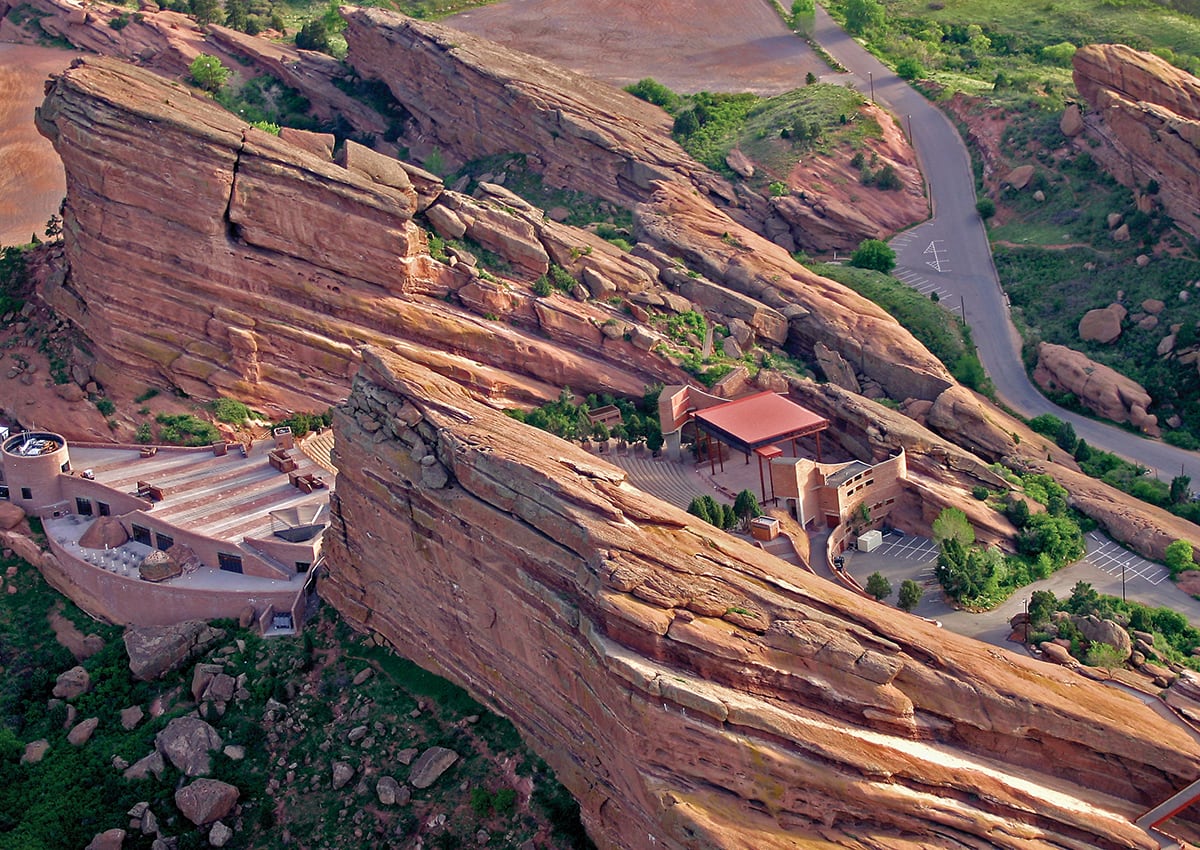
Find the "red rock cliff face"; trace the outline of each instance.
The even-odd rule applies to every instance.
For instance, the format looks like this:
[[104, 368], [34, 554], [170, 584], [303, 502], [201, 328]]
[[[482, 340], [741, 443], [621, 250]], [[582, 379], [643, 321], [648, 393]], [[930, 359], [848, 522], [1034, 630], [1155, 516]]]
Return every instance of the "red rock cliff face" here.
[[1152, 54], [1117, 45], [1088, 45], [1079, 49], [1073, 58], [1075, 84], [1094, 112], [1087, 117], [1088, 127], [1108, 143], [1091, 151], [1122, 184], [1143, 189], [1151, 179], [1160, 184], [1158, 199], [1179, 225], [1195, 236], [1200, 236], [1200, 80]]
[[515, 152], [534, 156], [533, 166], [555, 185], [572, 185], [625, 205], [646, 197], [654, 179], [685, 179], [704, 189], [732, 198], [732, 187], [692, 159], [670, 138], [670, 118], [661, 110], [607, 84], [586, 78], [553, 64], [445, 26], [379, 9], [345, 9], [348, 60], [363, 78], [381, 78], [417, 121], [424, 138], [464, 160]]
[[446, 379], [393, 355], [369, 350], [348, 402], [334, 419], [341, 473], [326, 548], [331, 565], [321, 590], [354, 624], [380, 634], [407, 656], [455, 680], [510, 717], [580, 800], [589, 831], [602, 848], [967, 847], [1154, 847], [1129, 820], [1200, 773], [1200, 746], [1136, 700], [1070, 673], [958, 637], [848, 595], [629, 487], [619, 469], [484, 407]]
[[[639, 395], [652, 377], [682, 376], [668, 363], [598, 331], [602, 317], [560, 321], [562, 297], [542, 299], [545, 318], [535, 313], [531, 299], [510, 297], [463, 265], [457, 268], [430, 259], [424, 233], [412, 216], [432, 201], [417, 191], [400, 163], [354, 147], [345, 167], [248, 126], [216, 105], [144, 70], [103, 58], [82, 60], [52, 83], [37, 121], [64, 161], [68, 177], [64, 243], [71, 273], [64, 283], [44, 289], [46, 300], [85, 331], [99, 359], [95, 372], [107, 385], [179, 387], [202, 400], [228, 394], [282, 408], [305, 409], [343, 399], [362, 344], [404, 345], [461, 373], [481, 359], [505, 371], [489, 378], [477, 362], [475, 375], [504, 397], [529, 399], [554, 395], [563, 384]], [[462, 199], [479, 240], [514, 253], [527, 244], [507, 235], [520, 222], [494, 205]], [[508, 297], [517, 316], [511, 325], [485, 320], [463, 305], [477, 304], [481, 314]], [[640, 270], [598, 248], [588, 264], [633, 276]], [[589, 237], [558, 225], [548, 246], [581, 245]], [[535, 235], [533, 248], [548, 256]], [[421, 193], [440, 192], [423, 182]]]

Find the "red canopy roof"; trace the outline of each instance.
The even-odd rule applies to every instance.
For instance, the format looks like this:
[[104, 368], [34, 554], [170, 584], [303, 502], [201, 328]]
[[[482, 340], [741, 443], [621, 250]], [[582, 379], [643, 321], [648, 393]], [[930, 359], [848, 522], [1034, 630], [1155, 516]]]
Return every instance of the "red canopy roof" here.
[[748, 453], [761, 446], [769, 445], [818, 432], [828, 427], [829, 420], [793, 402], [784, 396], [769, 390], [756, 394], [698, 411], [694, 414], [697, 427], [730, 446]]

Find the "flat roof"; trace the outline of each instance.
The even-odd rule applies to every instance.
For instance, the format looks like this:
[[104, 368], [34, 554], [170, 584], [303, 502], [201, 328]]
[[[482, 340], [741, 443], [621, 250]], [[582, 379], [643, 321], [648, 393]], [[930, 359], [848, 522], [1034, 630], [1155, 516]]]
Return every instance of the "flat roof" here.
[[293, 508], [307, 515], [327, 504], [336, 477], [296, 448], [289, 453], [297, 464], [296, 473], [321, 477], [329, 487], [306, 494], [289, 482], [288, 475], [270, 466], [267, 454], [275, 447], [272, 440], [262, 440], [254, 445], [245, 458], [235, 445], [225, 456], [215, 456], [211, 450], [185, 451], [161, 446], [153, 457], [141, 457], [140, 449], [126, 447], [98, 448], [69, 446], [72, 467], [77, 473], [89, 469], [97, 482], [119, 492], [135, 493], [139, 480], [162, 489], [164, 498], [154, 504], [146, 514], [178, 528], [214, 539], [240, 543], [244, 537], [271, 538], [275, 525], [269, 513]]
[[829, 420], [775, 392], [766, 391], [697, 411], [694, 415], [698, 427], [713, 435], [726, 444], [748, 453], [756, 448], [819, 432], [829, 426]]

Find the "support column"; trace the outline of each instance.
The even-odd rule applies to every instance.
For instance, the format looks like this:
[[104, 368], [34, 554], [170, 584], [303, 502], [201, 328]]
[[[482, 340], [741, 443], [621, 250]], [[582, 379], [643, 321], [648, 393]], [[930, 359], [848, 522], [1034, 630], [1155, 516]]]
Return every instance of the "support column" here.
[[675, 430], [664, 435], [668, 459], [674, 462], [681, 462], [682, 458], [681, 447], [681, 430]]

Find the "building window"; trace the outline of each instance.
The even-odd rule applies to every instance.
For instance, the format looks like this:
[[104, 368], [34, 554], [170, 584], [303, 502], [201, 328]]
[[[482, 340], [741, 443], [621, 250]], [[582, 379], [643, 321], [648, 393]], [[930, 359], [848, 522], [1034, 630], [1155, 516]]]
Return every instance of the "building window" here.
[[132, 527], [132, 534], [134, 541], [147, 546], [152, 546], [150, 532], [148, 528], [134, 524]]
[[61, 464], [61, 471], [64, 473], [69, 473], [71, 469], [69, 460]]
[[8, 500], [10, 497], [9, 492], [9, 488], [6, 486], [0, 485], [0, 499]]
[[97, 502], [99, 516], [110, 516], [111, 512], [110, 505], [107, 503], [101, 502]]
[[299, 561], [295, 562], [296, 573], [304, 573], [308, 571], [311, 567], [311, 562], [304, 562]]
[[162, 551], [167, 551], [170, 547], [174, 545], [174, 541], [172, 537], [161, 532], [156, 532], [156, 540], [157, 548]]
[[242, 557], [219, 552], [218, 557], [219, 569], [240, 574], [243, 572], [242, 563]]
[[88, 498], [76, 497], [76, 507], [78, 515], [87, 516], [91, 516], [93, 513], [93, 509], [91, 501]]
[[21, 498], [24, 500], [32, 500], [32, 493], [31, 488], [25, 487], [21, 487]]

